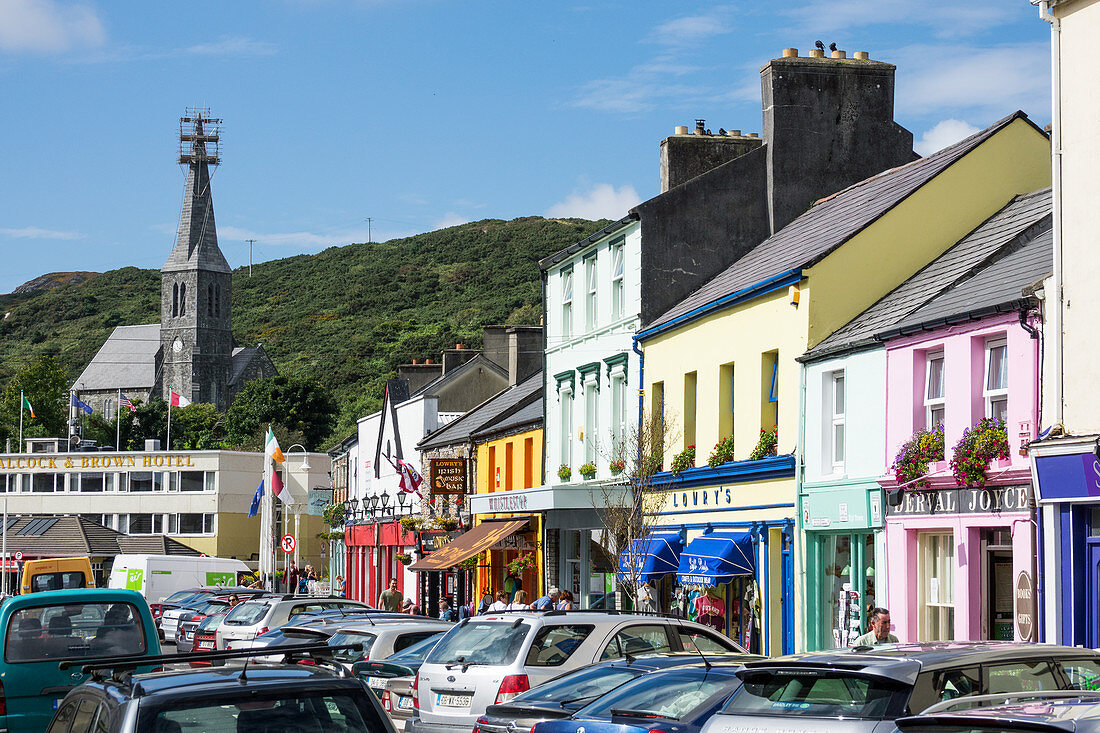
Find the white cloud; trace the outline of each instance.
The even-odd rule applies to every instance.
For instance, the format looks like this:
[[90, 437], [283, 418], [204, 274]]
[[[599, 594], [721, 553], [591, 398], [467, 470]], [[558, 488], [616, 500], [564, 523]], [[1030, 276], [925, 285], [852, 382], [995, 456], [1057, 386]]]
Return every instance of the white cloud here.
[[853, 29], [878, 25], [923, 26], [939, 38], [955, 38], [980, 33], [1017, 19], [1020, 11], [1019, 5], [998, 0], [969, 0], [965, 4], [950, 0], [923, 0], [918, 3], [911, 0], [811, 0], [796, 7], [781, 11], [782, 15], [791, 18], [794, 25], [783, 32], [794, 34], [817, 34], [826, 44], [839, 39], [828, 36], [839, 33], [850, 34]]
[[916, 152], [923, 156], [929, 155], [957, 142], [977, 132], [981, 129], [961, 120], [955, 119], [947, 119], [940, 122], [930, 129], [926, 131], [914, 145]]
[[331, 234], [319, 234], [307, 232], [262, 233], [239, 227], [218, 225], [219, 240], [242, 242], [252, 239], [258, 244], [283, 247], [295, 247], [305, 249], [322, 249], [330, 246], [352, 242], [367, 241], [367, 230], [347, 230]]
[[104, 43], [105, 33], [102, 23], [96, 11], [87, 5], [69, 2], [65, 3], [52, 0], [0, 0], [0, 50], [15, 52], [26, 51], [48, 53], [59, 53], [80, 47], [95, 47]]
[[953, 116], [979, 117], [989, 122], [1021, 109], [1037, 119], [1045, 119], [1050, 113], [1049, 43], [1039, 42], [988, 47], [952, 46], [913, 46], [900, 49], [895, 53], [898, 70], [896, 98], [899, 110], [908, 114], [935, 114], [939, 111], [948, 111]]
[[681, 17], [665, 22], [654, 29], [649, 38], [651, 42], [675, 46], [695, 44], [717, 35], [728, 34], [733, 30], [728, 21], [731, 9], [727, 7], [714, 8], [708, 14]]
[[50, 230], [32, 226], [20, 228], [0, 228], [0, 236], [6, 236], [19, 239], [43, 239], [66, 240], [74, 240], [84, 238], [84, 234], [78, 232]]
[[642, 201], [634, 188], [629, 184], [617, 189], [611, 184], [601, 183], [594, 185], [585, 191], [577, 190], [573, 192], [562, 201], [549, 207], [545, 215], [552, 218], [580, 218], [592, 220], [601, 219], [621, 219], [630, 209]]
[[469, 219], [453, 212], [448, 212], [432, 226], [432, 231], [468, 223]]
[[188, 47], [185, 51], [190, 54], [203, 55], [232, 56], [258, 56], [275, 54], [277, 49], [274, 44], [245, 37], [237, 36], [223, 36], [217, 42], [199, 44]]

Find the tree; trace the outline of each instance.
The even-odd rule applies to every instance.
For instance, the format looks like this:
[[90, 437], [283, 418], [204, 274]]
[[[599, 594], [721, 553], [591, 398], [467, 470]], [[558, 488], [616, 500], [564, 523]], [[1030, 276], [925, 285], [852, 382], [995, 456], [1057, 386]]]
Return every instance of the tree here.
[[618, 462], [622, 469], [620, 480], [603, 482], [593, 489], [593, 506], [604, 528], [600, 543], [606, 553], [617, 560], [625, 554], [627, 570], [621, 573], [619, 588], [636, 605], [644, 557], [653, 549], [646, 540], [656, 524], [656, 508], [652, 493], [665, 487], [655, 482], [654, 477], [661, 470], [663, 459], [678, 438], [669, 418], [663, 411], [659, 414], [644, 416], [640, 423], [630, 426], [618, 443], [611, 445], [607, 457], [610, 462]]
[[335, 426], [338, 407], [335, 400], [326, 387], [315, 380], [296, 376], [288, 377], [279, 376], [248, 383], [240, 392], [226, 415], [226, 441], [235, 447], [255, 447], [261, 445], [268, 423], [279, 426], [289, 434], [301, 433], [301, 443], [309, 450], [318, 449], [331, 434]]
[[[196, 403], [185, 407], [172, 409], [171, 448], [177, 450], [199, 450], [220, 448], [224, 437], [224, 418], [211, 403]], [[143, 450], [146, 439], [160, 439], [164, 448], [168, 430], [168, 404], [158, 396], [154, 396], [146, 405], [135, 399], [135, 412], [123, 409], [117, 419], [118, 448], [122, 450]], [[99, 413], [94, 413], [86, 417], [84, 437], [95, 440], [100, 445], [114, 445], [116, 440], [116, 420], [107, 419]]]
[[66, 437], [68, 433], [67, 425], [68, 415], [68, 378], [64, 369], [52, 356], [44, 355], [36, 358], [16, 373], [5, 388], [0, 406], [0, 439], [18, 439], [20, 412], [21, 407], [20, 392], [30, 401], [35, 413], [33, 419], [28, 411], [23, 411], [23, 437]]

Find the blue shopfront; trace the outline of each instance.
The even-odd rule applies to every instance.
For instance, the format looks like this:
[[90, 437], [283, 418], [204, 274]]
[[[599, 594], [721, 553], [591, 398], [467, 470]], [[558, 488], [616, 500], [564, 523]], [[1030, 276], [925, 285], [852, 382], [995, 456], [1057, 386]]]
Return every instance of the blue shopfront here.
[[[1100, 647], [1100, 502], [1100, 452], [1095, 435], [1082, 438], [1063, 438], [1038, 442], [1030, 446], [1033, 476], [1036, 487], [1039, 546], [1038, 569], [1035, 587], [1037, 597], [1036, 640], [1092, 648]], [[1018, 600], [1029, 592], [1026, 582], [1018, 578], [1015, 589]], [[1017, 613], [1017, 627], [1029, 622]]]

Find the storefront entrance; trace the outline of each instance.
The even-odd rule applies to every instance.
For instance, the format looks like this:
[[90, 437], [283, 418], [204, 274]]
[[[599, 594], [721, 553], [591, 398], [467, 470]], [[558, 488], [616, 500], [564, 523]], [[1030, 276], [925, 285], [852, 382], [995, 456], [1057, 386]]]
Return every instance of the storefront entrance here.
[[876, 606], [875, 543], [874, 533], [816, 534], [811, 562], [823, 569], [815, 605], [821, 637], [815, 649], [844, 648], [865, 631], [868, 612]]
[[1014, 595], [1013, 582], [1013, 560], [1010, 530], [1006, 528], [985, 529], [982, 534], [983, 557], [986, 570], [985, 596], [983, 606], [982, 639], [1009, 641], [1014, 640], [1013, 623]]

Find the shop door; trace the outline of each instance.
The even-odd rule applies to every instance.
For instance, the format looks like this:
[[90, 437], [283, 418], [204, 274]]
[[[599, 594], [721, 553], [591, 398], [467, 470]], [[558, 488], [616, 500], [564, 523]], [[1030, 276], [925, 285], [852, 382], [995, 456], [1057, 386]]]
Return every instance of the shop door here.
[[1094, 648], [1100, 647], [1100, 540], [1093, 539], [1087, 542], [1087, 557], [1086, 574], [1088, 579], [1087, 594], [1087, 607], [1091, 612], [1087, 613], [1087, 621], [1085, 647]]
[[1013, 621], [1013, 566], [1011, 553], [1002, 551], [993, 551], [989, 553], [988, 564], [989, 572], [986, 617], [989, 621], [988, 638], [992, 640], [1010, 641], [1014, 640]]

